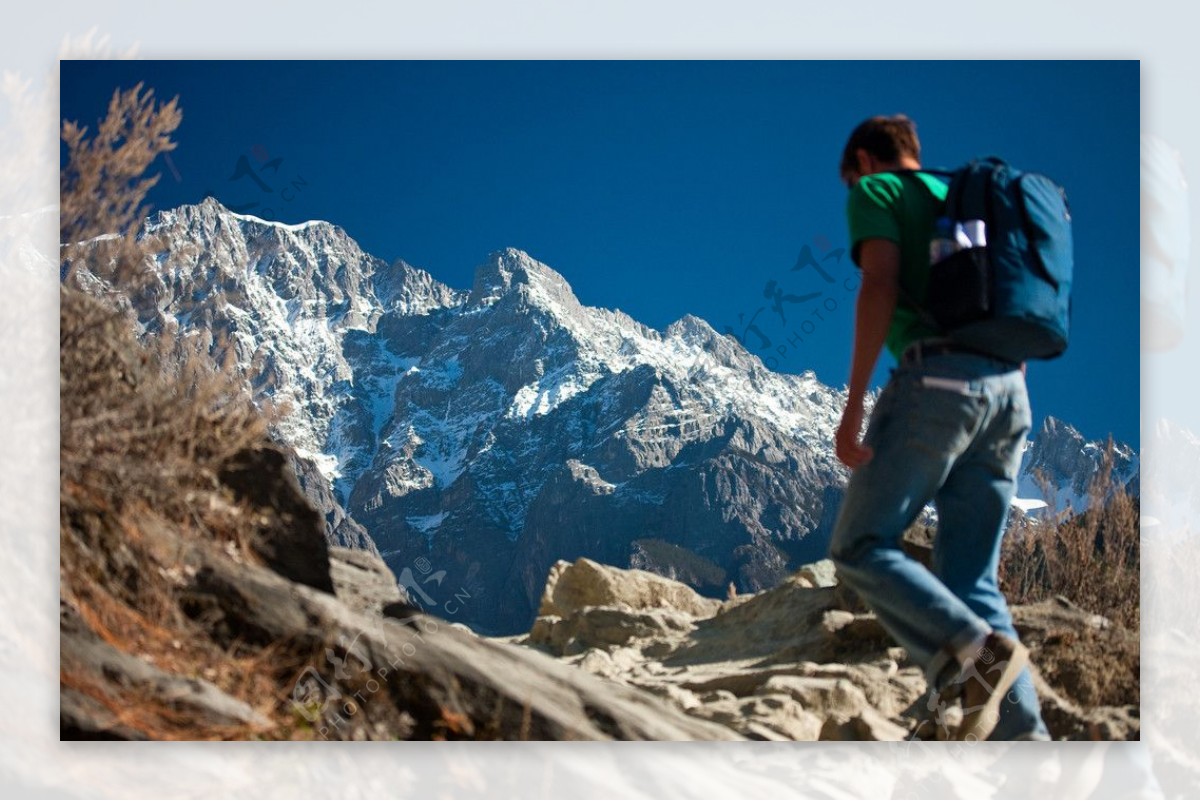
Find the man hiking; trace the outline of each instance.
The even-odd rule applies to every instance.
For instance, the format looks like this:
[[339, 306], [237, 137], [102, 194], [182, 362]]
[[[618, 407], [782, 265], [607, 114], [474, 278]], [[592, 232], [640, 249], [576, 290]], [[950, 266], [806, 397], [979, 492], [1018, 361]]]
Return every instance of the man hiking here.
[[[930, 269], [930, 240], [947, 184], [920, 169], [920, 147], [914, 123], [903, 115], [870, 118], [853, 131], [842, 154], [841, 177], [850, 188], [847, 210], [852, 256], [863, 275], [856, 306], [854, 344], [847, 402], [836, 438], [836, 456], [853, 471], [830, 544], [840, 578], [860, 595], [913, 661], [923, 667], [932, 691], [930, 707], [942, 710], [957, 697], [963, 709], [963, 723], [948, 735], [958, 739], [1049, 739], [1028, 668], [1028, 651], [1018, 640], [997, 576], [1001, 540], [1031, 419], [1022, 365], [962, 348], [943, 337], [913, 301], [924, 297]], [[931, 499], [937, 504], [938, 524], [930, 571], [901, 550], [901, 537]], [[868, 382], [884, 344], [899, 362], [874, 406], [865, 436], [860, 439]]]

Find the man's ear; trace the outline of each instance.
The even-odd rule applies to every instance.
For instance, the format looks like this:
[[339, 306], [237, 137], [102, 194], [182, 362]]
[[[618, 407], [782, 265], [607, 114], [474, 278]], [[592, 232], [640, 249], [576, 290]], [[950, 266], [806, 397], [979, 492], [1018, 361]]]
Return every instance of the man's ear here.
[[872, 174], [876, 171], [876, 160], [870, 153], [863, 148], [857, 148], [855, 152], [856, 161], [858, 166], [858, 172], [860, 176], [864, 176]]

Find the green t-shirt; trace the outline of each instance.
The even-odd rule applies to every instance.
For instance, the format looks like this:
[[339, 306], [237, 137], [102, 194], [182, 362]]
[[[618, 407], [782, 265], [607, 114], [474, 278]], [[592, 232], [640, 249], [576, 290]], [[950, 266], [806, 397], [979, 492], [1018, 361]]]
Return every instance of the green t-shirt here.
[[900, 284], [902, 288], [886, 339], [887, 349], [898, 359], [905, 349], [916, 340], [938, 336], [940, 332], [924, 321], [907, 298], [924, 299], [929, 271], [929, 249], [935, 220], [948, 189], [945, 183], [932, 175], [919, 173], [878, 173], [862, 177], [851, 190], [846, 204], [852, 257], [858, 265], [860, 246], [865, 239], [880, 238], [896, 242], [901, 250]]

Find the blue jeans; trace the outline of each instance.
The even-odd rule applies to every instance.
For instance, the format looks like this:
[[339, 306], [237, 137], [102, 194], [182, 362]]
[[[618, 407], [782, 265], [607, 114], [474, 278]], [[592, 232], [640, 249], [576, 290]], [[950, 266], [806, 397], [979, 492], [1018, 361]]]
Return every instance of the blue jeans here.
[[[1007, 363], [968, 353], [944, 353], [902, 365], [894, 371], [872, 412], [864, 442], [875, 450], [873, 458], [853, 472], [832, 536], [831, 553], [841, 579], [864, 599], [883, 625], [925, 671], [931, 687], [941, 691], [956, 677], [959, 667], [955, 654], [992, 630], [1017, 638], [997, 577], [1001, 541], [1031, 418], [1023, 373]], [[1001, 705], [1000, 721], [989, 739], [1011, 739], [1024, 734], [1047, 734], [1028, 668], [1020, 676]], [[900, 545], [901, 536], [932, 498], [938, 511], [938, 532], [933, 546], [932, 572], [905, 554]]]

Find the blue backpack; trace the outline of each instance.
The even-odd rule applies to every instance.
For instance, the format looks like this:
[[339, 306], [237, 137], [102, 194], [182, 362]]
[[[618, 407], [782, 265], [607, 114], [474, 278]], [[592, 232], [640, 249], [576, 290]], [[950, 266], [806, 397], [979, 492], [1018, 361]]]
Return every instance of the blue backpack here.
[[953, 342], [1014, 362], [1057, 357], [1067, 348], [1070, 315], [1073, 254], [1070, 213], [1064, 189], [1044, 175], [1020, 172], [996, 157], [973, 161], [951, 174], [943, 212], [931, 241], [931, 267], [925, 302], [918, 305]]

